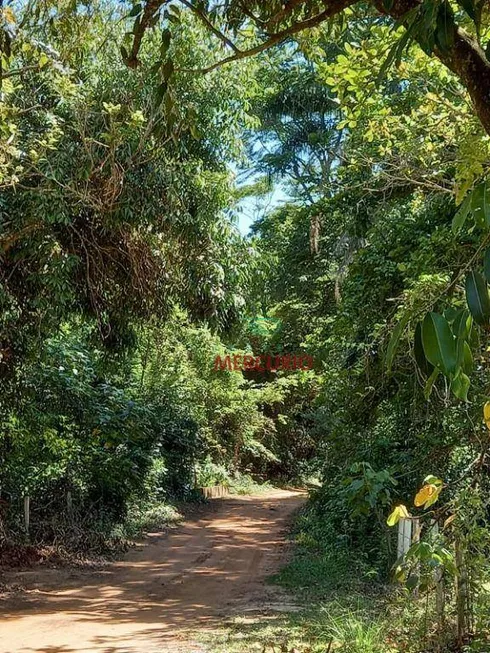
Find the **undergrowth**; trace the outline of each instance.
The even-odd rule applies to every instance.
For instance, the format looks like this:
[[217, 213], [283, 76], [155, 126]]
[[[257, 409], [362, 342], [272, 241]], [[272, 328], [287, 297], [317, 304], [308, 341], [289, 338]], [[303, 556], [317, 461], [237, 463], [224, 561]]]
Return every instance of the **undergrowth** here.
[[272, 484], [267, 481], [258, 481], [248, 474], [237, 474], [230, 479], [229, 490], [231, 494], [244, 495], [265, 493], [273, 488]]
[[[456, 650], [453, 646], [453, 624], [447, 623], [447, 632], [436, 636], [430, 616], [434, 607], [423, 597], [412, 596], [405, 590], [380, 577], [377, 569], [371, 568], [366, 556], [350, 547], [334, 533], [329, 523], [319, 523], [314, 512], [308, 506], [297, 518], [293, 533], [295, 544], [292, 559], [279, 573], [269, 579], [277, 588], [279, 605], [283, 602], [285, 610], [275, 612], [264, 607], [259, 614], [236, 617], [223, 624], [222, 629], [204, 637], [204, 643], [210, 653], [331, 653], [338, 651], [343, 653], [449, 653]], [[489, 652], [490, 646], [474, 641], [464, 652]]]
[[173, 505], [150, 501], [143, 504], [131, 503], [124, 520], [116, 521], [110, 516], [102, 512], [82, 515], [75, 514], [70, 518], [65, 514], [54, 516], [34, 522], [28, 537], [20, 526], [14, 530], [4, 530], [0, 537], [0, 566], [19, 567], [42, 563], [70, 564], [87, 563], [102, 558], [110, 558], [120, 554], [127, 550], [135, 540], [143, 536], [146, 532], [164, 530], [180, 522], [183, 517]]
[[232, 472], [224, 465], [215, 463], [209, 458], [202, 463], [196, 466], [196, 482], [198, 487], [210, 487], [218, 485], [222, 485], [226, 487], [231, 494], [245, 495], [250, 494], [256, 494], [270, 490], [272, 486], [270, 482], [259, 479], [250, 474], [237, 471]]

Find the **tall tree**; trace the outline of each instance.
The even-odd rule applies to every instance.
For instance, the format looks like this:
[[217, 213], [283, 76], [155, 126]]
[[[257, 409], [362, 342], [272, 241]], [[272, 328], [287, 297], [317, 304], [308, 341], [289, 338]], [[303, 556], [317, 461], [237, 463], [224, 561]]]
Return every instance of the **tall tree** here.
[[488, 37], [489, 13], [486, 0], [457, 0], [456, 4], [445, 0], [371, 0], [366, 3], [355, 0], [275, 0], [249, 2], [244, 0], [227, 0], [219, 4], [203, 0], [181, 0], [177, 3], [166, 0], [148, 0], [144, 3], [134, 4], [132, 13], [136, 15], [131, 46], [123, 52], [127, 65], [136, 67], [145, 32], [157, 23], [161, 16], [175, 22], [179, 20], [178, 4], [195, 13], [206, 27], [222, 44], [228, 54], [204, 67], [204, 71], [211, 71], [225, 63], [254, 55], [288, 40], [294, 36], [338, 18], [344, 19], [374, 13], [393, 25], [405, 27], [405, 31], [401, 37], [394, 32], [392, 48], [388, 56], [391, 61], [412, 41], [417, 42], [427, 54], [435, 56], [457, 76], [470, 95], [475, 111], [486, 131], [490, 134], [490, 63], [484, 48]]

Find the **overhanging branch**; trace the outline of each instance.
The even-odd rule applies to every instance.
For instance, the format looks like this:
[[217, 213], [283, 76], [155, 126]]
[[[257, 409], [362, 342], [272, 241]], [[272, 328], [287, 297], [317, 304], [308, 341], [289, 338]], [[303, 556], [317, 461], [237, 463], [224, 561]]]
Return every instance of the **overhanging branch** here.
[[250, 57], [254, 56], [275, 46], [285, 41], [293, 35], [319, 25], [329, 18], [356, 2], [356, 0], [335, 0], [325, 10], [314, 16], [299, 22], [295, 23], [289, 27], [273, 34], [265, 41], [253, 47], [246, 50], [236, 50], [234, 54], [224, 58], [207, 67], [200, 69], [191, 69], [182, 72], [197, 72], [206, 74], [228, 63]]
[[[242, 50], [210, 20], [204, 11], [195, 6], [191, 0], [180, 0], [182, 4], [195, 14], [217, 38], [233, 51], [232, 54], [202, 69], [184, 71], [193, 72], [208, 73], [228, 63], [256, 55], [285, 41], [292, 36], [320, 24], [351, 6], [357, 4], [360, 0], [324, 0], [324, 9], [319, 13], [307, 19], [296, 22], [286, 28], [276, 32], [270, 31], [302, 6], [308, 7], [308, 0], [286, 0], [281, 9], [266, 22], [249, 16], [257, 26], [258, 30], [266, 34], [267, 39], [249, 49]], [[445, 16], [452, 37], [451, 42], [446, 48], [434, 48], [434, 55], [459, 78], [471, 97], [475, 110], [486, 132], [490, 135], [490, 63], [477, 41], [456, 24], [449, 6]], [[125, 58], [126, 65], [135, 68], [138, 64], [138, 56], [144, 34], [158, 19], [159, 11], [171, 0], [147, 0], [141, 17], [135, 22], [133, 44], [130, 52]], [[402, 23], [405, 16], [414, 9], [423, 5], [423, 0], [393, 0], [390, 4], [383, 0], [370, 0], [370, 4], [380, 13]], [[413, 38], [417, 41], [417, 31], [413, 30]], [[243, 9], [244, 16], [250, 13]]]

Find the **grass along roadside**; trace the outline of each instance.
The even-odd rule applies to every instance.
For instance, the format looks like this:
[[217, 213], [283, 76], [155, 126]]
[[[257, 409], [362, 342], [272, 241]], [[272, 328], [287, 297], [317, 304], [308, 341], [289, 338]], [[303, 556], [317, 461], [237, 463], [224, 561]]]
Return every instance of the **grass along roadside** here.
[[[293, 533], [295, 543], [292, 561], [268, 581], [287, 593], [286, 607], [294, 604], [298, 610], [279, 612], [266, 609], [260, 614], [238, 615], [224, 622], [220, 628], [210, 633], [199, 633], [194, 637], [202, 643], [208, 653], [330, 653], [337, 651], [344, 653], [449, 653], [454, 651], [452, 627], [449, 623], [447, 635], [435, 632], [432, 624], [433, 606], [425, 596], [413, 596], [399, 586], [379, 580], [377, 571], [371, 568], [365, 558], [334, 540], [325, 524], [325, 539], [319, 542], [308, 529], [310, 518], [307, 507], [299, 516]], [[475, 642], [464, 651], [484, 651], [488, 652], [489, 648], [480, 648]], [[312, 533], [319, 532], [316, 524]]]
[[[253, 651], [268, 652], [326, 653], [326, 651], [341, 650], [345, 653], [384, 653], [409, 649], [390, 647], [390, 619], [387, 597], [380, 591], [374, 592], [360, 586], [340, 589], [330, 591], [328, 597], [320, 590], [317, 595], [311, 589], [304, 591], [304, 579], [300, 574], [300, 568], [308, 566], [305, 573], [313, 575], [315, 562], [303, 560], [300, 564], [296, 558], [292, 563], [296, 569], [292, 573], [290, 565], [271, 581], [288, 588], [291, 601], [298, 606], [298, 612], [276, 612], [258, 616], [240, 616], [224, 623], [220, 631], [200, 638], [209, 653], [248, 653]], [[322, 563], [321, 570], [325, 572], [326, 568]], [[330, 571], [336, 572], [333, 566]]]
[[305, 523], [309, 519], [307, 510], [299, 515], [294, 532], [295, 545], [292, 559], [279, 573], [268, 580], [289, 595], [286, 605], [293, 604], [298, 609], [285, 612], [265, 610], [265, 614], [238, 616], [226, 621], [218, 631], [196, 635], [210, 653], [248, 653], [254, 651], [265, 653], [280, 653], [294, 651], [300, 653], [323, 653], [340, 650], [346, 653], [383, 653], [408, 649], [391, 647], [390, 640], [393, 593], [391, 589], [372, 580], [370, 571], [364, 562], [357, 560], [341, 547], [323, 546], [311, 538], [304, 529]]

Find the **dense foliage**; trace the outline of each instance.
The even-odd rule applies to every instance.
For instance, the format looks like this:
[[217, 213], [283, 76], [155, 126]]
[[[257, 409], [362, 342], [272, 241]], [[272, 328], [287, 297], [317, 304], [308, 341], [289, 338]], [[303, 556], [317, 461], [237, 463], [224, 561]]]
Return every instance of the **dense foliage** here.
[[[485, 275], [487, 235], [486, 183], [480, 181], [488, 166], [487, 139], [470, 116], [458, 122], [467, 110], [457, 93], [443, 82], [448, 77], [443, 67], [410, 50], [382, 84], [382, 93], [375, 95], [378, 63], [376, 47], [358, 33], [355, 42], [344, 44], [344, 55], [325, 34], [305, 47], [309, 59], [297, 58], [295, 68], [267, 88], [266, 108], [275, 97], [275, 120], [262, 120], [268, 151], [284, 152], [284, 127], [289, 130], [290, 98], [299, 79], [330, 87], [330, 98], [339, 102], [325, 117], [325, 107], [305, 100], [311, 112], [299, 154], [294, 139], [287, 143], [290, 160], [298, 157], [317, 196], [305, 194], [294, 177], [293, 199], [261, 218], [253, 227], [268, 266], [264, 280], [271, 313], [282, 318], [281, 334], [290, 347], [305, 346], [316, 357], [318, 392], [308, 409], [322, 480], [300, 538], [329, 566], [333, 548], [357, 550], [358, 560], [365, 560], [370, 578], [394, 574], [409, 590], [425, 593], [437, 624], [433, 633], [435, 646], [449, 646], [456, 634], [461, 646], [475, 629], [485, 631], [486, 594], [488, 535], [488, 430], [481, 410], [488, 397], [486, 377], [488, 297]], [[402, 518], [417, 519], [421, 529], [405, 557], [397, 560], [397, 545], [392, 528]], [[332, 164], [325, 184], [325, 167], [317, 164], [323, 145], [317, 136], [320, 119], [342, 135], [328, 144]], [[281, 180], [285, 157], [259, 156]], [[363, 34], [385, 34], [381, 28], [366, 25]], [[455, 612], [458, 629], [446, 625]], [[434, 113], [433, 101], [442, 109]]]
[[[426, 649], [476, 643], [485, 637], [488, 581], [488, 430], [490, 426], [487, 374], [490, 318], [488, 229], [490, 225], [488, 65], [488, 12], [481, 2], [366, 2], [342, 2], [151, 2], [124, 5], [35, 2], [3, 8], [0, 118], [0, 541], [54, 541], [75, 536], [75, 546], [86, 545], [83, 534], [128, 523], [131, 510], [196, 496], [199, 486], [240, 480], [315, 481], [317, 486], [298, 538], [323, 570], [331, 564], [333, 549], [357, 557], [356, 570], [372, 582], [396, 577], [404, 591], [427, 599]], [[259, 197], [265, 207], [246, 238], [235, 226], [241, 205]], [[397, 560], [396, 525], [402, 519], [418, 528], [412, 544]], [[307, 355], [313, 369], [291, 369]], [[252, 174], [249, 185], [236, 182], [244, 170]], [[226, 66], [218, 66], [224, 51], [232, 51]], [[342, 20], [325, 22], [349, 6]]]

